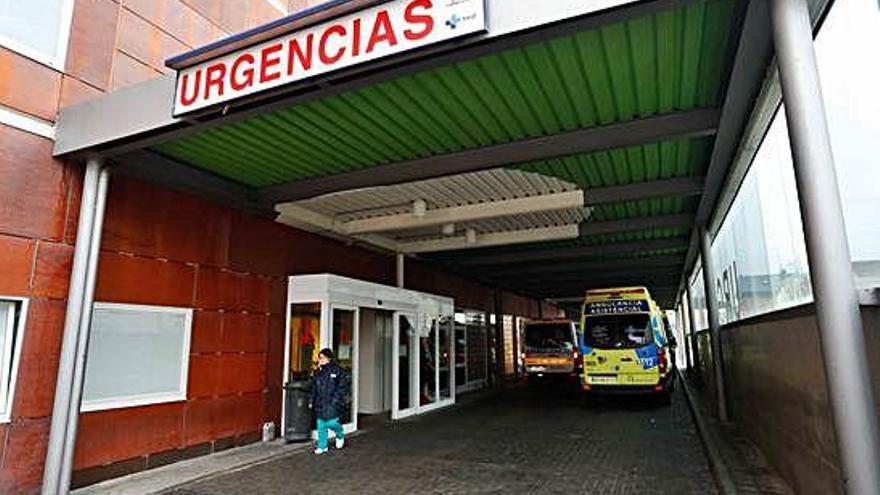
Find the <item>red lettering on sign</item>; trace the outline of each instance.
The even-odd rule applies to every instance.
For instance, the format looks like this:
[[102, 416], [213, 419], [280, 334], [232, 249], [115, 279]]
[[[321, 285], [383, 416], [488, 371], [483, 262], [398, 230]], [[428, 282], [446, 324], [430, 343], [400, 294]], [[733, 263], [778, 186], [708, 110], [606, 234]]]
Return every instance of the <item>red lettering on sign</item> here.
[[421, 24], [423, 28], [419, 31], [415, 31], [411, 29], [405, 29], [404, 36], [409, 40], [414, 41], [419, 40], [427, 36], [432, 32], [434, 25], [434, 21], [431, 15], [425, 14], [417, 14], [413, 11], [418, 8], [425, 9], [431, 9], [433, 5], [431, 0], [415, 0], [406, 6], [404, 17], [405, 21], [409, 24]]
[[377, 44], [381, 42], [387, 42], [391, 46], [397, 45], [397, 39], [395, 34], [387, 11], [383, 10], [377, 14], [376, 21], [373, 27], [366, 49], [366, 53], [372, 52]]
[[345, 53], [345, 47], [343, 46], [339, 47], [334, 55], [328, 55], [326, 50], [327, 48], [327, 42], [331, 35], [341, 36], [345, 36], [347, 30], [341, 25], [335, 24], [326, 29], [322, 35], [319, 44], [318, 52], [321, 62], [327, 65], [337, 62]]
[[226, 65], [222, 62], [220, 62], [215, 64], [208, 66], [206, 70], [206, 77], [204, 89], [204, 99], [209, 99], [211, 95], [211, 88], [216, 87], [218, 96], [223, 96], [224, 90], [223, 80], [226, 75]]
[[[255, 72], [254, 67], [255, 59], [253, 55], [248, 53], [244, 53], [237, 58], [233, 63], [231, 68], [230, 85], [233, 90], [238, 91], [245, 89], [253, 84]], [[242, 68], [246, 63], [247, 67]]]
[[278, 79], [281, 75], [277, 68], [273, 69], [271, 68], [278, 66], [281, 60], [279, 53], [284, 46], [280, 43], [275, 43], [277, 44], [269, 45], [261, 50], [261, 62], [259, 83], [266, 83]]
[[292, 75], [295, 71], [295, 60], [298, 60], [303, 71], [306, 71], [310, 69], [312, 65], [312, 51], [314, 35], [312, 32], [306, 36], [306, 47], [304, 53], [297, 39], [293, 39], [289, 42], [288, 51], [288, 63], [287, 74]]
[[186, 106], [192, 105], [198, 97], [200, 89], [201, 83], [202, 70], [198, 69], [193, 73], [194, 79], [192, 89], [188, 97], [188, 92], [190, 77], [191, 74], [183, 74], [181, 80], [180, 101], [181, 105]]
[[352, 36], [352, 56], [355, 57], [360, 54], [361, 32], [361, 19], [356, 17], [353, 21]]

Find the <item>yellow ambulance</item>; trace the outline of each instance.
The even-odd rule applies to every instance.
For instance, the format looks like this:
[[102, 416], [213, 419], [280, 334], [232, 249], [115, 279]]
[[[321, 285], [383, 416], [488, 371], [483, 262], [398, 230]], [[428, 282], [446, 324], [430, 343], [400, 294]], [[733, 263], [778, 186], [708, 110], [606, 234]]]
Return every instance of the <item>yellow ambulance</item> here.
[[666, 327], [662, 311], [652, 298], [646, 286], [587, 290], [582, 312], [580, 344], [584, 363], [584, 372], [582, 376], [582, 389], [591, 392], [636, 393], [655, 394], [667, 402], [674, 383], [671, 348], [675, 345], [671, 330]]

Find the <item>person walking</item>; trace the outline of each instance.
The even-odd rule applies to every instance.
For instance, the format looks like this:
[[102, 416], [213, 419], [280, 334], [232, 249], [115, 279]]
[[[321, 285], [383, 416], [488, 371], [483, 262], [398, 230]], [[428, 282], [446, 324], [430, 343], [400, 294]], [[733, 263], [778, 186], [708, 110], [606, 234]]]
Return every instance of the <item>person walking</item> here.
[[314, 453], [320, 455], [328, 451], [328, 430], [332, 429], [336, 436], [335, 444], [337, 449], [342, 449], [344, 445], [344, 430], [340, 422], [340, 416], [344, 409], [347, 390], [348, 378], [345, 370], [335, 362], [332, 350], [325, 348], [320, 351], [318, 358], [319, 369], [315, 375], [312, 390], [311, 404], [317, 419], [318, 443]]

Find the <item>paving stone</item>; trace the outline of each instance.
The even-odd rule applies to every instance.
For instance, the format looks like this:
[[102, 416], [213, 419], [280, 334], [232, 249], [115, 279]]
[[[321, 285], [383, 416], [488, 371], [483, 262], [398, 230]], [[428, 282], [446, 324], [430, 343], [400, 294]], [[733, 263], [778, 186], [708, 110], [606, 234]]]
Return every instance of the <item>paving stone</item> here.
[[717, 493], [684, 397], [675, 394], [671, 407], [634, 397], [591, 401], [550, 392], [517, 388], [448, 410], [378, 427], [350, 441], [343, 451], [332, 450], [323, 456], [297, 454], [167, 491], [164, 495], [287, 494], [507, 494], [708, 494]]

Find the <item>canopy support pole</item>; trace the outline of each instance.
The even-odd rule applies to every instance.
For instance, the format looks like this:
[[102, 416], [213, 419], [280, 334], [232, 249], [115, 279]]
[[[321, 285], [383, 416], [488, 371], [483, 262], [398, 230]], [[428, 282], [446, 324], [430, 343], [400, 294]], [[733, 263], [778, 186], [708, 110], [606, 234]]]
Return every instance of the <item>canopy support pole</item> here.
[[808, 5], [805, 0], [771, 0], [773, 32], [789, 134], [818, 324], [827, 380], [828, 394], [833, 418], [845, 492], [852, 495], [880, 494], [880, 453], [875, 402], [868, 369], [864, 335], [849, 250], [815, 56]]
[[109, 172], [101, 158], [94, 157], [87, 161], [83, 185], [76, 241], [68, 295], [63, 336], [49, 439], [44, 468], [42, 494], [47, 495], [64, 495], [69, 493], [82, 390], [88, 337], [107, 191], [109, 179]]
[[684, 304], [684, 297], [681, 297], [677, 310], [678, 323], [681, 330], [681, 339], [684, 343], [685, 361], [685, 366], [688, 370], [692, 367], [690, 338], [690, 323], [687, 318], [686, 311]]
[[685, 302], [687, 306], [687, 313], [688, 325], [690, 329], [690, 334], [692, 354], [692, 365], [693, 375], [696, 379], [701, 380], [702, 376], [701, 362], [700, 358], [698, 340], [698, 332], [693, 305], [692, 306], [691, 292], [689, 284], [689, 277], [686, 277], [687, 283], [686, 281], [687, 288], [685, 292]]
[[405, 255], [402, 253], [396, 253], [396, 284], [398, 288], [405, 288]]
[[713, 368], [717, 414], [720, 421], [727, 422], [728, 416], [726, 390], [724, 371], [724, 362], [721, 339], [719, 309], [717, 294], [713, 283], [716, 279], [715, 268], [711, 248], [711, 235], [704, 226], [700, 230], [702, 271], [710, 331]]

